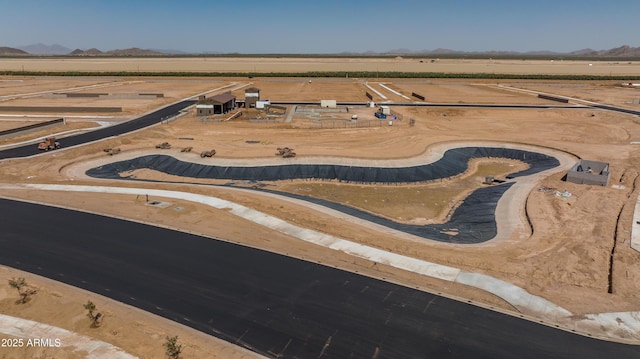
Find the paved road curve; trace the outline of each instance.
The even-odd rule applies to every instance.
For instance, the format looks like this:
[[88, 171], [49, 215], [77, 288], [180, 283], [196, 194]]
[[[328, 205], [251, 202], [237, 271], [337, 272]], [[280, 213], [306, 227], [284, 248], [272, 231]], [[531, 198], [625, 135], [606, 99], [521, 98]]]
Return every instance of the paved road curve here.
[[[69, 147], [94, 141], [113, 136], [119, 135], [140, 129], [160, 122], [165, 119], [175, 116], [182, 110], [194, 104], [194, 100], [185, 100], [160, 109], [130, 121], [125, 122], [112, 126], [60, 139], [61, 147]], [[31, 156], [41, 152], [34, 143], [27, 145], [0, 151], [0, 159], [23, 157]]]
[[0, 200], [3, 229], [0, 233], [0, 263], [41, 275], [98, 293], [176, 321], [271, 357], [296, 358], [536, 358], [640, 358], [640, 347], [607, 342], [580, 336], [408, 288], [303, 261], [188, 234], [95, 215], [7, 200]]

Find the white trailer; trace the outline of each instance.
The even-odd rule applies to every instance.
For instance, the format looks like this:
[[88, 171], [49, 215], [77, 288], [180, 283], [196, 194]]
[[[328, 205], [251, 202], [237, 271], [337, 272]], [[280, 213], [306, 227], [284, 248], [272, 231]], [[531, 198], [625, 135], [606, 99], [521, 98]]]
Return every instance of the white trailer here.
[[337, 104], [336, 100], [321, 100], [321, 107], [324, 108], [336, 108], [337, 106]]
[[269, 100], [258, 100], [255, 105], [256, 109], [264, 109], [266, 105], [270, 105], [271, 104]]
[[388, 106], [381, 106], [378, 111], [380, 113], [385, 115], [389, 115], [391, 114], [390, 107]]

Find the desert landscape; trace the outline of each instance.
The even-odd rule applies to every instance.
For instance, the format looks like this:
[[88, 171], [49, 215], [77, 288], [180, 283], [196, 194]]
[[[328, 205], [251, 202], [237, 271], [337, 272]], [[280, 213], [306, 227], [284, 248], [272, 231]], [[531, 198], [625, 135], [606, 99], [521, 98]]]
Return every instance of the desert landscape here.
[[534, 60], [437, 58], [433, 56], [422, 58], [385, 57], [377, 58], [360, 57], [356, 58], [336, 57], [304, 58], [304, 56], [266, 57], [228, 57], [140, 58], [120, 58], [116, 57], [100, 58], [61, 58], [57, 59], [17, 58], [0, 58], [0, 71], [49, 71], [53, 72], [74, 71], [106, 72], [115, 71], [142, 72], [215, 72], [270, 73], [333, 72], [337, 71], [401, 72], [480, 73], [515, 74], [596, 75], [602, 76], [613, 75], [638, 75], [640, 68], [640, 61], [596, 61], [574, 60]]
[[[634, 209], [638, 198], [640, 125], [635, 115], [591, 107], [592, 102], [640, 112], [640, 89], [611, 81], [460, 79], [259, 77], [261, 72], [372, 71], [526, 74], [627, 75], [640, 73], [640, 62], [608, 62], [519, 60], [389, 59], [217, 58], [139, 59], [0, 59], [0, 71], [131, 71], [246, 72], [250, 77], [70, 77], [0, 76], [0, 131], [61, 117], [66, 123], [1, 137], [0, 150], [27, 143], [36, 146], [43, 137], [56, 135], [63, 148], [31, 157], [0, 160], [0, 196], [79, 210], [180, 230], [310, 261], [441, 295], [592, 336], [637, 344], [640, 336], [628, 327], [610, 328], [583, 320], [592, 314], [640, 311], [640, 253], [631, 248]], [[496, 239], [477, 244], [454, 244], [417, 237], [357, 221], [348, 216], [275, 194], [279, 192], [309, 196], [343, 204], [401, 223], [424, 224], [445, 223], [456, 208], [474, 190], [488, 186], [482, 182], [487, 175], [506, 182], [508, 174], [528, 168], [522, 161], [497, 158], [473, 159], [464, 173], [437, 181], [393, 184], [372, 184], [313, 179], [251, 182], [182, 177], [143, 168], [121, 174], [121, 179], [100, 179], [87, 176], [86, 171], [101, 165], [152, 154], [170, 155], [183, 161], [206, 164], [253, 165], [288, 163], [370, 163], [391, 167], [431, 161], [447, 148], [484, 145], [533, 150], [559, 157], [563, 165], [532, 178], [514, 193], [502, 216], [511, 226], [499, 227]], [[177, 335], [184, 347], [184, 358], [251, 358], [258, 354], [157, 316], [92, 293], [9, 267], [0, 267], [0, 282], [22, 276], [39, 291], [27, 304], [16, 304], [17, 294], [7, 285], [0, 286], [0, 313], [45, 323], [104, 341], [140, 358], [162, 358], [165, 337]], [[38, 184], [104, 186], [179, 191], [219, 198], [260, 212], [295, 225], [402, 256], [489, 276], [513, 285], [569, 311], [571, 317], [540, 313], [514, 304], [488, 290], [419, 274], [390, 264], [306, 242], [216, 208], [185, 200], [159, 198], [180, 207], [180, 211], [150, 206], [143, 199], [129, 194], [68, 192], [27, 187]], [[193, 106], [181, 116], [141, 130], [66, 149], [63, 137], [121, 123], [183, 99], [228, 92], [244, 100], [246, 88], [258, 87], [262, 98], [277, 102], [313, 102], [319, 105], [288, 105], [285, 114], [266, 113], [258, 109], [238, 109], [243, 113], [230, 120], [228, 115], [198, 116]], [[610, 179], [608, 187], [565, 182], [567, 169], [581, 158], [609, 163]], [[5, 358], [36, 357], [76, 358], [84, 355], [71, 348], [11, 351]], [[90, 328], [81, 305], [91, 298], [107, 314], [103, 327]], [[397, 120], [382, 121], [373, 115], [379, 105], [391, 104]], [[295, 149], [296, 158], [281, 158], [273, 155], [282, 146]], [[321, 99], [349, 103], [330, 109], [319, 108]], [[538, 92], [569, 99], [566, 104], [536, 96]], [[215, 148], [213, 158], [202, 158], [197, 154]], [[170, 142], [171, 149], [155, 148], [162, 142]], [[449, 104], [441, 107], [421, 106], [429, 103]], [[37, 107], [56, 107], [53, 113]], [[111, 156], [104, 149], [120, 149]], [[114, 107], [122, 108], [117, 112], [104, 111]], [[424, 102], [411, 94], [422, 94]]]

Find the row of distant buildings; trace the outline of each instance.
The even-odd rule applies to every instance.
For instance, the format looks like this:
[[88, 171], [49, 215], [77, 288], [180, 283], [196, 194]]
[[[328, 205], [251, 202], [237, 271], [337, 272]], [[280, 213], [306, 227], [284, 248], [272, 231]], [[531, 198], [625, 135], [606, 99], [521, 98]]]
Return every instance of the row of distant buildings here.
[[236, 96], [231, 94], [230, 92], [216, 95], [210, 97], [200, 96], [200, 97], [196, 105], [197, 116], [207, 116], [227, 113], [239, 107], [250, 108], [263, 107], [260, 99], [260, 89], [252, 87], [245, 90], [245, 100], [237, 100]]

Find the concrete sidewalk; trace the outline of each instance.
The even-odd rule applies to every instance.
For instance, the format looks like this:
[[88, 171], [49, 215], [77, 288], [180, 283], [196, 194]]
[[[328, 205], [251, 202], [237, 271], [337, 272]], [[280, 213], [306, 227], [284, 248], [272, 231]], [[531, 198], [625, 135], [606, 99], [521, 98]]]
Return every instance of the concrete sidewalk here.
[[[22, 345], [18, 343], [17, 347], [38, 347], [61, 348], [74, 347], [73, 352], [83, 356], [86, 353], [86, 358], [91, 359], [130, 359], [139, 358], [125, 352], [121, 349], [105, 342], [97, 340], [57, 327], [33, 321], [1, 314], [0, 315], [0, 333], [22, 339]], [[2, 348], [2, 352], [10, 353], [11, 349], [6, 348]]]
[[631, 248], [639, 252], [640, 252], [640, 195], [636, 202], [634, 210], [633, 220], [631, 232]]

